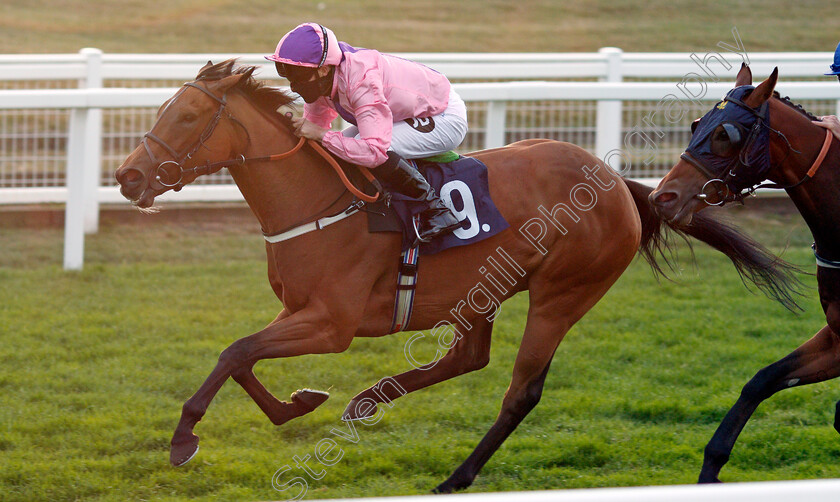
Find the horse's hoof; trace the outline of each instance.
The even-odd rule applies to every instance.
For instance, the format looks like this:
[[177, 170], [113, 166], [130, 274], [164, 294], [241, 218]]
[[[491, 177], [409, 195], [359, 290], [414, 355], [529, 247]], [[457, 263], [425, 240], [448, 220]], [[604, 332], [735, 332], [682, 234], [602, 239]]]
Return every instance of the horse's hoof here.
[[446, 482], [442, 483], [432, 490], [432, 493], [437, 494], [449, 494], [453, 492], [453, 490]]
[[184, 441], [177, 441], [173, 437], [170, 450], [170, 462], [173, 466], [178, 467], [182, 466], [188, 462], [197, 454], [199, 447], [199, 437], [194, 434], [190, 434], [191, 437]]
[[291, 402], [299, 404], [305, 408], [307, 413], [312, 411], [322, 404], [329, 398], [329, 394], [326, 392], [309, 389], [301, 389], [291, 394]]
[[461, 490], [465, 488], [470, 485], [460, 487], [456, 486], [456, 485], [448, 480], [435, 487], [432, 491], [432, 493], [437, 494], [450, 494], [456, 491]]
[[723, 483], [715, 476], [709, 477], [709, 478], [701, 476], [699, 480], [698, 479], [698, 484], [714, 484]]
[[[377, 412], [378, 406], [369, 399], [359, 400], [361, 401], [352, 400], [347, 406], [341, 417], [341, 420], [346, 421], [363, 420], [374, 416]], [[359, 403], [363, 403], [361, 407]]]
[[438, 494], [447, 494], [468, 488], [472, 484], [472, 480], [468, 479], [463, 475], [458, 474], [457, 471], [445, 481], [432, 490], [433, 493]]

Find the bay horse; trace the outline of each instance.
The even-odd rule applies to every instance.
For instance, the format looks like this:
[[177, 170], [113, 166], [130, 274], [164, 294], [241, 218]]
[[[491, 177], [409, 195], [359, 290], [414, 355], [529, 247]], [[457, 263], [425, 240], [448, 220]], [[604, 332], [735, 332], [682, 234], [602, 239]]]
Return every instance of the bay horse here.
[[[529, 140], [472, 154], [487, 165], [490, 195], [511, 228], [480, 242], [421, 257], [413, 315], [405, 330], [418, 331], [450, 323], [457, 332], [444, 357], [387, 379], [389, 385], [372, 386], [352, 398], [342, 418], [349, 420], [371, 417], [380, 403], [488, 365], [495, 306], [520, 291], [530, 290], [527, 324], [498, 418], [470, 456], [435, 491], [447, 492], [468, 487], [493, 453], [539, 401], [551, 359], [564, 335], [609, 289], [640, 250], [657, 272], [669, 233], [648, 202], [649, 187], [619, 177], [595, 157], [576, 145], [548, 140]], [[200, 175], [227, 167], [266, 235], [276, 235], [352, 209], [357, 203], [312, 143], [305, 146], [293, 135], [290, 121], [275, 110], [292, 102], [292, 97], [251, 77], [255, 67], [241, 66], [232, 59], [215, 65], [209, 63], [160, 108], [156, 124], [115, 173], [122, 194], [140, 209], [150, 208], [159, 194], [187, 185]], [[280, 242], [266, 243], [269, 282], [284, 308], [263, 330], [235, 341], [221, 353], [216, 366], [194, 395], [187, 400], [171, 441], [170, 462], [177, 466], [188, 462], [198, 451], [198, 437], [192, 431], [223, 384], [232, 376], [276, 426], [313, 411], [329, 397], [325, 392], [303, 389], [292, 394], [290, 402], [277, 399], [254, 376], [253, 365], [264, 359], [346, 351], [354, 337], [379, 337], [390, 333], [402, 239], [398, 233], [369, 233], [365, 218], [358, 214]], [[789, 299], [790, 277], [783, 263], [738, 231], [709, 217], [699, 217], [681, 231], [722, 250], [749, 279], [783, 302]], [[508, 264], [496, 270], [488, 266], [503, 260]]]
[[[836, 194], [840, 182], [840, 149], [830, 132], [813, 124], [817, 118], [774, 91], [778, 76], [778, 68], [768, 78], [753, 89], [751, 69], [743, 64], [737, 76], [734, 89], [710, 112], [699, 121], [688, 149], [695, 152], [706, 151], [701, 144], [707, 144], [709, 152], [717, 152], [720, 163], [712, 156], [707, 163], [687, 152], [662, 180], [650, 198], [660, 216], [678, 226], [686, 224], [710, 203], [720, 205], [735, 201], [761, 187], [785, 189], [807, 224], [815, 240], [814, 249], [817, 260], [818, 291], [827, 324], [810, 339], [784, 358], [762, 369], [744, 386], [739, 398], [725, 416], [705, 449], [699, 483], [719, 482], [719, 472], [728, 460], [739, 434], [759, 404], [780, 390], [836, 378], [840, 373], [840, 231], [840, 200]], [[730, 114], [713, 112], [730, 108], [746, 120], [739, 124]], [[840, 402], [837, 403], [834, 426], [840, 433]], [[701, 129], [712, 133], [700, 138]], [[763, 134], [767, 140], [758, 141]]]

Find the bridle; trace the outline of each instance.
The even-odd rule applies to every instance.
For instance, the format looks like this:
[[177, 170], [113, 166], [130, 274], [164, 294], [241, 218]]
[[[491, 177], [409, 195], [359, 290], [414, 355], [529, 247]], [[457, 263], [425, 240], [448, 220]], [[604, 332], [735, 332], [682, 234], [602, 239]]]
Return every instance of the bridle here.
[[[764, 102], [758, 110], [753, 109], [739, 99], [732, 97], [731, 92], [724, 99], [752, 113], [757, 119], [745, 141], [740, 133], [746, 129], [743, 125], [725, 121], [715, 126], [724, 128], [728, 137], [737, 135], [740, 142], [738, 154], [722, 171], [727, 173], [723, 179], [707, 166], [686, 151], [680, 157], [693, 166], [708, 179], [695, 197], [711, 205], [721, 206], [729, 202], [742, 201], [746, 196], [754, 194], [756, 190], [764, 188], [788, 190], [802, 185], [813, 178], [822, 164], [833, 142], [833, 134], [829, 129], [825, 129], [825, 138], [817, 156], [804, 176], [793, 184], [785, 185], [773, 182], [754, 184], [739, 191], [730, 190], [729, 186], [738, 187], [733, 180], [738, 178], [736, 169], [750, 167], [747, 156], [759, 133], [764, 126], [784, 140], [788, 147], [785, 158], [779, 162], [783, 164], [790, 152], [801, 153], [793, 148], [783, 133], [770, 127], [768, 101]], [[840, 261], [828, 260], [818, 254], [816, 244], [811, 244], [818, 267], [840, 269]], [[693, 133], [699, 118], [692, 126]], [[766, 148], [770, 149], [768, 140]], [[732, 129], [727, 129], [727, 124]]]
[[[264, 234], [265, 239], [271, 243], [280, 242], [326, 226], [337, 222], [362, 210], [365, 204], [378, 201], [383, 188], [368, 169], [360, 167], [360, 172], [373, 184], [377, 191], [374, 195], [368, 195], [354, 186], [336, 160], [317, 142], [301, 137], [292, 149], [283, 153], [257, 157], [246, 157], [241, 154], [235, 158], [216, 162], [209, 161], [191, 168], [184, 167], [184, 162], [188, 161], [211, 137], [222, 118], [226, 118], [237, 124], [245, 131], [250, 144], [250, 137], [246, 127], [227, 110], [227, 90], [220, 98], [196, 82], [188, 82], [172, 99], [170, 103], [189, 87], [200, 90], [219, 104], [217, 111], [187, 153], [181, 154], [152, 132], [154, 128], [143, 136], [142, 143], [155, 168], [149, 186], [156, 190], [173, 189], [177, 192], [185, 186], [184, 179], [185, 173], [200, 175], [215, 173], [224, 168], [244, 165], [249, 162], [278, 161], [295, 155], [308, 141], [310, 147], [326, 160], [338, 175], [345, 187], [338, 196], [325, 208], [291, 226], [287, 229], [272, 235]], [[348, 191], [355, 196], [349, 206], [335, 214], [312, 221], [314, 217], [325, 212], [336, 204]], [[175, 159], [159, 162], [149, 145], [149, 140], [158, 144]]]
[[[764, 126], [771, 130], [769, 126], [769, 107], [767, 102], [763, 103], [757, 111], [732, 95], [735, 89], [727, 94], [718, 108], [722, 109], [726, 102], [730, 102], [747, 111], [756, 119], [748, 133], [744, 126], [738, 122], [724, 121], [715, 127], [724, 129], [730, 142], [738, 143], [738, 152], [727, 165], [718, 171], [726, 173], [723, 177], [703, 162], [686, 151], [679, 157], [690, 164], [708, 179], [702, 188], [700, 193], [695, 196], [710, 205], [723, 205], [728, 202], [739, 201], [754, 192], [756, 188], [736, 190], [729, 189], [736, 184], [732, 181], [738, 178], [736, 170], [751, 165], [748, 156], [751, 149], [757, 140]], [[692, 124], [692, 135], [699, 122], [699, 119]], [[712, 142], [712, 134], [706, 140]], [[714, 198], [717, 202], [710, 201]]]
[[[248, 134], [246, 127], [227, 110], [227, 90], [220, 98], [196, 82], [185, 83], [183, 88], [172, 98], [172, 102], [189, 87], [200, 90], [219, 104], [217, 111], [194, 143], [186, 153], [180, 154], [163, 140], [153, 133], [154, 128], [143, 136], [142, 143], [155, 168], [149, 185], [156, 189], [173, 189], [177, 192], [185, 186], [184, 179], [185, 172], [198, 176], [217, 172], [223, 168], [241, 166], [249, 162], [278, 161], [295, 155], [308, 140], [302, 136], [292, 149], [283, 153], [257, 157], [246, 157], [241, 154], [234, 158], [216, 162], [209, 161], [191, 168], [186, 168], [183, 163], [192, 159], [193, 155], [209, 140], [222, 118], [226, 118], [237, 124]], [[362, 174], [379, 190], [373, 195], [367, 195], [352, 184], [334, 158], [321, 147], [317, 142], [309, 141], [309, 145], [330, 164], [339, 176], [347, 189], [363, 202], [375, 202], [380, 196], [380, 186], [368, 169], [360, 168]], [[149, 145], [149, 140], [158, 144], [172, 156], [174, 160], [158, 161]], [[250, 144], [250, 135], [247, 140]]]
[[[142, 143], [153, 164], [156, 165], [151, 182], [160, 185], [155, 189], [173, 189], [179, 192], [185, 184], [183, 181], [185, 173], [194, 173], [200, 175], [214, 173], [225, 167], [230, 167], [236, 165], [242, 165], [248, 160], [242, 155], [236, 158], [221, 162], [213, 163], [209, 162], [189, 169], [184, 167], [184, 162], [191, 160], [193, 155], [209, 140], [222, 118], [227, 118], [240, 126], [247, 134], [247, 130], [242, 123], [226, 110], [227, 103], [226, 92], [220, 98], [204, 87], [199, 85], [195, 82], [188, 82], [171, 100], [175, 100], [189, 87], [198, 89], [218, 103], [219, 107], [198, 138], [186, 153], [180, 154], [162, 139], [153, 133], [154, 127], [144, 135]], [[174, 160], [158, 161], [149, 144], [149, 140], [155, 142], [170, 154]]]
[[[756, 121], [751, 128], [746, 138], [740, 137], [740, 147], [738, 153], [724, 170], [727, 174], [722, 178], [701, 162], [686, 152], [681, 155], [681, 159], [685, 160], [705, 176], [708, 180], [695, 197], [702, 200], [710, 205], [721, 206], [727, 203], [736, 201], [740, 202], [749, 195], [753, 195], [758, 189], [791, 189], [799, 186], [811, 179], [819, 169], [831, 145], [833, 134], [827, 129], [824, 142], [818, 155], [805, 175], [797, 182], [787, 185], [772, 182], [757, 184], [735, 191], [728, 188], [734, 185], [733, 179], [738, 179], [736, 169], [750, 167], [747, 157], [749, 151], [756, 140], [763, 127], [781, 137], [788, 146], [788, 154], [792, 151], [798, 153], [802, 153], [795, 150], [782, 132], [772, 128], [769, 124], [769, 105], [766, 100], [757, 110], [731, 95], [727, 95], [724, 100], [732, 103], [748, 111], [756, 117]], [[722, 122], [721, 126], [729, 126], [736, 129], [727, 129], [727, 131], [743, 131], [745, 128], [739, 124], [734, 125], [729, 122]], [[692, 134], [697, 123], [692, 124]]]

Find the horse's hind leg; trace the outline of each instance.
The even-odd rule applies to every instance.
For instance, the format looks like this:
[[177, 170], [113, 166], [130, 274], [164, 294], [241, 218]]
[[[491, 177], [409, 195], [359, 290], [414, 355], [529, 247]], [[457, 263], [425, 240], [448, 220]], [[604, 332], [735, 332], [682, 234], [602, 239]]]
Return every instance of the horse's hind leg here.
[[563, 294], [546, 294], [531, 283], [531, 304], [528, 314], [525, 331], [514, 366], [512, 380], [503, 400], [501, 410], [495, 422], [472, 453], [454, 472], [451, 476], [433, 491], [440, 493], [448, 493], [468, 487], [486, 462], [525, 417], [539, 402], [550, 362], [558, 345], [572, 325], [580, 319], [601, 297], [617, 278], [616, 274], [607, 279], [594, 283], [582, 278], [580, 282], [558, 280], [553, 286], [552, 291], [563, 290]]
[[345, 420], [361, 419], [372, 416], [377, 412], [374, 403], [390, 403], [398, 397], [454, 377], [485, 367], [489, 361], [491, 337], [493, 323], [482, 317], [473, 321], [471, 330], [466, 330], [459, 323], [447, 328], [443, 336], [456, 332], [462, 337], [454, 343], [443, 357], [438, 360], [403, 373], [382, 379], [375, 385], [356, 395], [347, 406], [342, 416]]
[[760, 370], [744, 387], [738, 400], [728, 412], [705, 448], [703, 465], [699, 478], [699, 483], [708, 483], [719, 482], [718, 475], [722, 467], [728, 460], [737, 438], [759, 404], [780, 390], [827, 380], [840, 376], [840, 337], [827, 325], [808, 341], [784, 358]]

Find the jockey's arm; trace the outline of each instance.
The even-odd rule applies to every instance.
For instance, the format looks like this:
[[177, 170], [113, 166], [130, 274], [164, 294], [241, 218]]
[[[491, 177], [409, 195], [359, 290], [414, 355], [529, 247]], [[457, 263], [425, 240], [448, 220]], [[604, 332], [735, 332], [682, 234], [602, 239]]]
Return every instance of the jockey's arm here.
[[323, 129], [330, 129], [332, 121], [338, 116], [338, 112], [328, 104], [326, 98], [322, 97], [312, 103], [305, 103], [303, 117], [315, 125]]
[[372, 168], [380, 165], [388, 159], [387, 152], [390, 146], [393, 126], [393, 115], [383, 91], [382, 77], [378, 69], [367, 71], [362, 81], [349, 90], [348, 95], [349, 104], [354, 113], [359, 133], [358, 138], [345, 136], [339, 131], [329, 131], [324, 135], [323, 144], [329, 151], [350, 162], [366, 167]]

